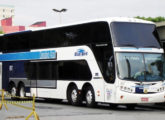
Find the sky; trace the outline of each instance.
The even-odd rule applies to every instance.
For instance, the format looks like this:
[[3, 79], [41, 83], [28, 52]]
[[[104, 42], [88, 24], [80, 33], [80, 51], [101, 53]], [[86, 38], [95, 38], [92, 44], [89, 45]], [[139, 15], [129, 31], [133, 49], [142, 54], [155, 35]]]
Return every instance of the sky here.
[[60, 9], [64, 8], [68, 10], [64, 13], [61, 13], [61, 23], [64, 24], [93, 19], [109, 17], [133, 17], [137, 16], [154, 17], [161, 16], [165, 17], [165, 0], [0, 0], [0, 5], [10, 5], [14, 6], [15, 10], [14, 25], [21, 25], [28, 26], [38, 21], [45, 21], [47, 22], [47, 26], [52, 26], [60, 24], [60, 17], [59, 13], [53, 11], [52, 9]]

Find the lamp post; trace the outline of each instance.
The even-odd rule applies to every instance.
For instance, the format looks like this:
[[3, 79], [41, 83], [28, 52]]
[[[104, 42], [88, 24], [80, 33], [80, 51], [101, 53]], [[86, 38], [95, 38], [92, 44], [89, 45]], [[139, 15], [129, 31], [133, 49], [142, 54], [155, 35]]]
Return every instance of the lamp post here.
[[61, 15], [62, 12], [66, 12], [68, 10], [64, 8], [60, 10], [56, 9], [52, 9], [53, 11], [59, 13], [59, 17], [60, 23], [62, 22]]

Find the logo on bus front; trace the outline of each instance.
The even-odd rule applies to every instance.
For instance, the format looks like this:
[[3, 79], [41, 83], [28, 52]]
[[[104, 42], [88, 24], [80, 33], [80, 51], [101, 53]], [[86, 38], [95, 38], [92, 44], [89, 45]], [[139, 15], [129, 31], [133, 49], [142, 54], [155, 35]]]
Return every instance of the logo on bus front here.
[[87, 53], [84, 49], [78, 49], [76, 53], [75, 51], [75, 56], [87, 56], [88, 55], [88, 51]]

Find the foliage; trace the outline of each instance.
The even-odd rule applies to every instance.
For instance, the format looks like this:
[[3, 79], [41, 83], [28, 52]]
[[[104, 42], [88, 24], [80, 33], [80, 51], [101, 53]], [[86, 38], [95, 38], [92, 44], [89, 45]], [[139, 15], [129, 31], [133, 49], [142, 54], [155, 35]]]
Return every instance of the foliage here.
[[3, 31], [0, 31], [0, 34], [3, 34]]
[[144, 17], [136, 16], [135, 18], [141, 19], [154, 22], [160, 22], [165, 21], [165, 17], [160, 16], [156, 17], [152, 18], [154, 17]]

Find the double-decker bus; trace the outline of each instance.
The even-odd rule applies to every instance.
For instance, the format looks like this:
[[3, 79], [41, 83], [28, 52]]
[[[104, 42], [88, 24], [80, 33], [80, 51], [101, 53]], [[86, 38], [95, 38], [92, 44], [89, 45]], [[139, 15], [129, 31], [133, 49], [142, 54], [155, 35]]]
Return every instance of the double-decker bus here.
[[132, 18], [104, 18], [106, 19], [101, 19], [78, 23], [71, 24], [36, 30], [32, 30], [8, 34], [0, 35], [0, 48], [1, 52], [0, 57], [0, 61], [2, 64], [2, 82], [3, 88], [8, 88], [8, 89], [12, 95], [21, 96], [21, 97], [34, 95], [40, 98], [61, 100], [66, 99], [73, 105], [80, 105], [84, 100], [87, 106], [91, 107], [99, 103], [108, 103], [113, 107], [119, 104], [125, 104], [129, 108], [133, 108], [136, 103], [160, 103], [165, 101], [165, 78], [163, 49], [161, 47], [155, 25], [151, 22], [149, 22]]

